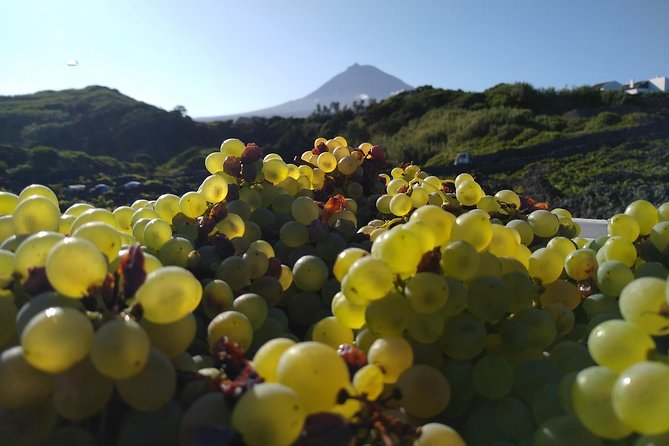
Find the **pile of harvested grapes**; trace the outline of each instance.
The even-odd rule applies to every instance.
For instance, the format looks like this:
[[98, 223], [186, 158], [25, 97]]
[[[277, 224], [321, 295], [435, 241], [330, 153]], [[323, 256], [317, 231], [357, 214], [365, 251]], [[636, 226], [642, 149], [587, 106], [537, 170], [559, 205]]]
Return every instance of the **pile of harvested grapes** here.
[[320, 139], [298, 159], [288, 160], [232, 138], [204, 160], [210, 174], [197, 189], [181, 195], [168, 194], [109, 210], [78, 202], [61, 212], [56, 194], [41, 184], [0, 195], [0, 443], [10, 445], [247, 445], [251, 446], [364, 445], [470, 446], [535, 445], [669, 445], [669, 286], [669, 202], [658, 206], [639, 199], [608, 220], [608, 235], [594, 240], [583, 239], [570, 213], [504, 189], [488, 195], [469, 173], [449, 179], [435, 177], [413, 164], [389, 166], [382, 148], [365, 142], [354, 149], [340, 137]]

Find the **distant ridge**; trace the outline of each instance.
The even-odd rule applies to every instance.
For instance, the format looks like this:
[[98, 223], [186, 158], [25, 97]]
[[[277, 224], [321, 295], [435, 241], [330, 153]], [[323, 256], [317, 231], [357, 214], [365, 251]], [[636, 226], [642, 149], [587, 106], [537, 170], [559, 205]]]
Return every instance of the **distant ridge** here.
[[360, 65], [356, 63], [339, 73], [316, 90], [304, 97], [275, 106], [254, 111], [230, 115], [194, 118], [199, 121], [217, 121], [235, 119], [241, 117], [269, 117], [273, 116], [288, 117], [305, 117], [313, 113], [319, 103], [322, 106], [328, 106], [333, 102], [338, 102], [342, 108], [345, 105], [351, 106], [354, 101], [362, 101], [366, 103], [372, 99], [380, 101], [400, 92], [414, 89], [398, 78], [387, 73], [371, 65]]

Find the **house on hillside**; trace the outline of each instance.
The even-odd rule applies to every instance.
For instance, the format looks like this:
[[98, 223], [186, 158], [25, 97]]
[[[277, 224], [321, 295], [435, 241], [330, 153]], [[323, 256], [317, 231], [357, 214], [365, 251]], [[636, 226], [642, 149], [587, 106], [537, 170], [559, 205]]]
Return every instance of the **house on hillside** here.
[[645, 81], [634, 82], [636, 81], [631, 80], [628, 86], [625, 87], [625, 93], [633, 95], [643, 93], [649, 93], [658, 92], [669, 93], [669, 78], [662, 76], [657, 76], [653, 78]]
[[622, 89], [623, 85], [620, 83], [616, 81], [607, 81], [609, 82], [605, 82], [594, 85], [593, 88], [598, 91], [617, 91]]

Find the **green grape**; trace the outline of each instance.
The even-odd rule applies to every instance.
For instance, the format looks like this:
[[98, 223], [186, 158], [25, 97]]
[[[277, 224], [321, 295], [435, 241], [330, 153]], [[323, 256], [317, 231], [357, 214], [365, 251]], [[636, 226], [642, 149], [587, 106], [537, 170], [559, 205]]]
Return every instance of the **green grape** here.
[[408, 324], [406, 330], [409, 336], [416, 341], [425, 344], [431, 344], [437, 341], [443, 334], [445, 323], [443, 316], [440, 312], [426, 313], [418, 313], [412, 310], [410, 310], [408, 314]]
[[464, 285], [459, 281], [451, 277], [445, 277], [448, 287], [448, 298], [446, 302], [439, 312], [446, 319], [461, 313], [467, 307], [467, 291]]
[[553, 363], [545, 359], [531, 359], [523, 362], [516, 366], [514, 373], [514, 391], [516, 395], [524, 401], [529, 404], [537, 393], [546, 385], [550, 383], [559, 383], [562, 376], [561, 370]]
[[97, 247], [87, 240], [78, 238], [66, 238], [53, 245], [46, 259], [45, 267], [48, 280], [54, 289], [64, 296], [75, 298], [80, 298], [89, 293], [91, 287], [101, 286], [107, 274], [107, 262], [104, 256]]
[[352, 329], [344, 325], [334, 316], [328, 316], [320, 320], [312, 327], [311, 338], [314, 341], [326, 344], [336, 349], [343, 344], [352, 344], [354, 340], [354, 335]]
[[[132, 229], [132, 217], [135, 212], [135, 210], [128, 206], [121, 206], [114, 209], [113, 214], [118, 226], [119, 230], [126, 233], [130, 233]], [[83, 213], [85, 210], [92, 209], [92, 207], [81, 211]], [[75, 219], [80, 214], [74, 215]], [[66, 210], [66, 213], [62, 216], [68, 215]]]
[[616, 297], [606, 295], [602, 293], [597, 293], [589, 296], [582, 301], [582, 307], [585, 311], [589, 320], [601, 313], [619, 313], [618, 300]]
[[403, 225], [403, 229], [408, 230], [417, 237], [420, 243], [420, 249], [422, 253], [424, 253], [433, 250], [436, 246], [436, 242], [430, 226], [426, 223], [422, 221], [417, 220], [407, 222]]
[[536, 210], [528, 215], [528, 222], [537, 236], [546, 238], [551, 237], [556, 234], [559, 228], [559, 221], [556, 215], [546, 210]]
[[269, 266], [269, 260], [266, 255], [262, 251], [255, 249], [248, 249], [242, 257], [243, 260], [248, 266], [249, 275], [250, 279], [257, 279], [261, 277], [266, 273]]
[[564, 305], [571, 310], [573, 310], [578, 307], [582, 300], [581, 295], [576, 285], [571, 282], [564, 280], [557, 280], [543, 286], [543, 291], [539, 297], [539, 301], [543, 307], [553, 304], [559, 303]]
[[148, 412], [157, 410], [169, 402], [175, 394], [177, 382], [175, 369], [165, 355], [156, 349], [152, 348], [149, 352], [147, 363], [140, 372], [128, 378], [116, 381], [116, 387], [122, 400], [134, 409]]
[[448, 381], [440, 371], [428, 365], [418, 364], [410, 367], [402, 372], [397, 381], [397, 386], [401, 393], [400, 403], [405, 411], [409, 414], [416, 417], [425, 419], [436, 415], [442, 412], [447, 406], [450, 400], [450, 385]]
[[96, 369], [103, 375], [116, 380], [130, 377], [142, 370], [146, 363], [150, 347], [150, 340], [143, 328], [135, 321], [128, 319], [115, 319], [104, 324], [96, 331], [90, 353], [91, 360]]
[[669, 445], [669, 432], [656, 435], [640, 435], [637, 439], [633, 444], [633, 446], [665, 446]]
[[413, 351], [411, 345], [403, 338], [399, 336], [382, 336], [373, 342], [368, 351], [368, 363], [377, 365], [383, 371], [384, 377], [384, 383], [390, 384], [395, 383], [403, 372], [413, 365]]
[[476, 204], [477, 208], [485, 211], [491, 214], [497, 213], [501, 212], [501, 206], [499, 202], [495, 197], [488, 195], [484, 195]]
[[495, 198], [496, 198], [501, 202], [506, 204], [515, 209], [520, 209], [520, 199], [516, 193], [511, 190], [505, 189], [499, 191], [495, 194]]
[[98, 222], [106, 223], [119, 230], [120, 226], [113, 213], [106, 209], [94, 208], [87, 210], [78, 216], [71, 226], [70, 230], [73, 232], [79, 227], [87, 223]]
[[563, 415], [564, 412], [560, 405], [559, 396], [560, 385], [556, 383], [550, 383], [546, 385], [536, 393], [530, 405], [535, 424], [539, 424], [553, 417]]
[[227, 283], [233, 291], [238, 291], [250, 284], [251, 273], [249, 264], [243, 258], [236, 256], [232, 256], [223, 260], [219, 265], [216, 271], [216, 278]]
[[365, 323], [366, 306], [362, 305], [354, 305], [346, 298], [342, 292], [337, 292], [333, 298], [331, 304], [331, 309], [334, 316], [343, 326], [356, 330], [361, 328]]
[[468, 360], [473, 358], [483, 351], [486, 341], [486, 329], [482, 322], [473, 316], [467, 313], [461, 313], [445, 321], [444, 332], [438, 342], [440, 348], [448, 357], [458, 360]]
[[72, 232], [72, 236], [90, 241], [104, 254], [109, 262], [115, 259], [121, 247], [121, 237], [119, 231], [107, 223], [99, 222], [91, 222], [79, 226], [76, 230]]
[[500, 260], [493, 254], [487, 251], [482, 251], [484, 252], [479, 253], [479, 265], [475, 274], [475, 278], [487, 276], [501, 277], [502, 273], [502, 264]]
[[140, 286], [135, 295], [137, 302], [142, 305], [144, 317], [154, 323], [168, 323], [175, 322], [194, 310], [199, 305], [202, 295], [202, 284], [187, 270], [174, 266], [165, 266], [148, 274], [144, 283]]
[[340, 173], [344, 175], [350, 175], [354, 173], [358, 167], [358, 163], [355, 157], [348, 155], [350, 156], [345, 156], [340, 159], [337, 164], [337, 168]]
[[634, 279], [634, 275], [628, 266], [619, 261], [613, 260], [609, 260], [599, 264], [595, 277], [595, 282], [600, 291], [611, 296], [619, 296], [621, 293], [624, 287]]
[[476, 205], [479, 201], [485, 194], [480, 185], [476, 182], [472, 180], [467, 180], [456, 185], [456, 197], [461, 204], [465, 206], [472, 206]]
[[539, 248], [531, 254], [529, 261], [529, 275], [540, 280], [546, 284], [553, 282], [559, 278], [562, 273], [564, 265], [564, 258], [556, 251], [549, 248]]
[[152, 219], [148, 218], [141, 218], [135, 222], [132, 227], [132, 235], [139, 243], [144, 243], [144, 233], [145, 229], [148, 224]]
[[277, 369], [280, 357], [289, 348], [297, 343], [291, 339], [282, 337], [267, 341], [258, 349], [253, 357], [253, 365], [258, 374], [267, 382], [276, 382], [277, 378]]
[[635, 324], [621, 320], [608, 320], [597, 325], [591, 332], [588, 338], [588, 349], [594, 360], [599, 364], [619, 373], [623, 371], [628, 367], [636, 363], [646, 360], [651, 352], [655, 351], [655, 344], [652, 338]]
[[271, 244], [264, 240], [258, 240], [251, 243], [248, 250], [258, 250], [262, 252], [269, 258], [275, 257], [276, 255], [274, 250]]
[[488, 322], [493, 322], [499, 320], [509, 311], [510, 290], [506, 287], [506, 283], [501, 278], [490, 276], [481, 276], [472, 280], [468, 286], [468, 308], [471, 314], [483, 321]]
[[489, 399], [499, 399], [507, 395], [511, 390], [513, 386], [513, 369], [509, 363], [501, 357], [497, 356], [484, 356], [476, 362], [472, 371], [472, 380], [474, 388], [479, 395]]
[[548, 359], [560, 368], [563, 373], [568, 373], [574, 371], [579, 371], [595, 364], [587, 348], [587, 346], [579, 342], [569, 340], [565, 340], [558, 343], [551, 348], [550, 355]]
[[290, 297], [288, 303], [286, 310], [288, 315], [291, 320], [305, 326], [309, 326], [315, 323], [328, 313], [327, 308], [319, 295], [312, 292], [298, 292]]
[[237, 237], [243, 236], [245, 231], [245, 223], [239, 215], [230, 213], [222, 220], [216, 225], [216, 229], [221, 233], [225, 235], [230, 239]]
[[292, 270], [294, 284], [302, 291], [312, 292], [320, 289], [328, 278], [329, 272], [328, 266], [321, 258], [311, 255], [307, 255], [299, 258], [295, 263]]
[[189, 191], [182, 195], [179, 201], [179, 206], [181, 211], [186, 217], [194, 219], [202, 215], [207, 210], [207, 201], [202, 194], [194, 191]]
[[[13, 271], [20, 275], [24, 283], [27, 280], [32, 268], [43, 267], [46, 263], [46, 259], [49, 252], [53, 246], [64, 238], [64, 235], [56, 232], [48, 231], [41, 231], [28, 237], [19, 245], [14, 254], [7, 251], [1, 251], [6, 254], [7, 262], [5, 269], [9, 264], [10, 253], [14, 266]], [[5, 273], [8, 277], [11, 276], [12, 271], [10, 270]], [[4, 275], [1, 270], [0, 275]]]
[[206, 284], [203, 290], [202, 304], [205, 314], [208, 318], [212, 318], [224, 311], [231, 310], [233, 305], [234, 295], [232, 288], [224, 280], [215, 279]]
[[92, 416], [101, 411], [106, 405], [112, 395], [113, 389], [113, 380], [100, 374], [88, 357], [55, 377], [52, 400], [57, 412], [64, 418], [73, 421], [80, 421]]
[[232, 306], [234, 310], [243, 314], [247, 317], [254, 330], [257, 330], [264, 322], [267, 317], [268, 308], [267, 303], [263, 297], [254, 293], [245, 293], [235, 298]]
[[347, 246], [346, 240], [338, 233], [334, 231], [329, 232], [325, 238], [317, 242], [316, 247], [316, 254], [329, 265], [333, 264], [340, 252], [342, 252]]
[[148, 206], [149, 205], [149, 201], [145, 199], [138, 199], [133, 202], [130, 207], [135, 211], [143, 208]]
[[479, 252], [487, 248], [493, 236], [492, 224], [488, 212], [476, 209], [468, 212], [457, 217], [455, 224], [452, 229], [451, 236], [451, 240], [463, 240], [469, 243]]
[[293, 389], [297, 394], [306, 413], [311, 414], [331, 409], [337, 403], [337, 397], [341, 390], [349, 387], [349, 372], [345, 362], [332, 347], [316, 342], [308, 341], [295, 344], [284, 351], [279, 360], [277, 368], [277, 382]]
[[573, 251], [566, 256], [564, 264], [564, 269], [568, 276], [577, 281], [581, 281], [591, 279], [597, 271], [598, 265], [595, 251], [587, 248], [582, 248]]
[[444, 275], [465, 282], [470, 280], [475, 276], [480, 264], [480, 255], [477, 251], [474, 246], [467, 242], [462, 240], [456, 240], [447, 244], [441, 251], [442, 256], [440, 262]]
[[395, 292], [390, 292], [383, 298], [372, 301], [366, 306], [365, 315], [366, 325], [372, 333], [380, 335], [401, 335], [408, 325], [409, 321], [408, 314], [409, 308], [406, 299], [402, 294]]
[[4, 242], [10, 238], [10, 237], [15, 236], [15, 232], [14, 228], [13, 217], [12, 215], [5, 215], [0, 217], [0, 246], [4, 245]]
[[[281, 158], [275, 159], [263, 160], [262, 167], [262, 172], [264, 175], [265, 179], [275, 185], [279, 184], [288, 177], [289, 170], [286, 164]], [[336, 159], [334, 162], [334, 167], [331, 171], [336, 167]]]
[[369, 252], [361, 248], [351, 247], [340, 252], [335, 260], [333, 267], [333, 274], [335, 278], [341, 282], [349, 269], [354, 262], [360, 258], [369, 255]]
[[399, 193], [399, 189], [408, 186], [408, 182], [402, 178], [394, 178], [388, 183], [386, 188], [387, 190], [388, 195], [393, 196]]
[[462, 173], [458, 175], [457, 176], [454, 181], [455, 186], [457, 187], [462, 183], [469, 180], [470, 181], [474, 181], [474, 179], [472, 175], [468, 173]]
[[566, 336], [570, 334], [576, 323], [574, 312], [562, 303], [551, 303], [543, 307], [543, 310], [549, 314], [553, 319], [557, 332], [557, 336]]
[[288, 386], [277, 383], [261, 383], [255, 385], [242, 395], [232, 413], [231, 426], [240, 433], [245, 443], [250, 446], [282, 446], [291, 444], [300, 436], [306, 417], [305, 410], [302, 406], [299, 395]]
[[13, 215], [13, 225], [15, 234], [33, 234], [40, 231], [58, 231], [60, 222], [60, 210], [54, 202], [43, 196], [36, 195], [20, 200], [15, 209]]
[[669, 221], [662, 221], [653, 226], [650, 233], [649, 239], [651, 243], [658, 251], [662, 253], [666, 253], [669, 245]]
[[308, 197], [298, 197], [291, 203], [291, 214], [294, 220], [304, 225], [308, 225], [319, 217], [320, 211], [319, 207], [314, 201], [314, 200]]
[[546, 247], [558, 251], [564, 259], [572, 252], [577, 249], [576, 245], [574, 243], [571, 239], [565, 237], [559, 236], [553, 238], [547, 243]]
[[632, 243], [638, 238], [640, 231], [639, 224], [635, 218], [627, 214], [620, 213], [614, 215], [607, 220], [607, 229], [609, 236], [620, 236]]
[[432, 230], [435, 242], [435, 246], [444, 246], [451, 238], [452, 229], [456, 221], [456, 217], [452, 214], [435, 205], [424, 205], [414, 211], [411, 215], [409, 221], [421, 221], [427, 224]]
[[47, 199], [57, 206], [58, 206], [58, 199], [56, 195], [49, 187], [39, 184], [32, 184], [27, 186], [19, 193], [18, 200], [19, 204], [29, 198], [37, 196], [42, 197]]
[[117, 428], [119, 430], [115, 432], [116, 444], [120, 446], [141, 446], [149, 444], [158, 444], [163, 445], [172, 444], [178, 441], [182, 419], [183, 419], [183, 410], [177, 401], [171, 401], [154, 411], [141, 411], [130, 408], [124, 411]]
[[528, 438], [534, 429], [534, 425], [531, 412], [527, 404], [515, 397], [507, 396], [498, 401], [495, 405], [493, 415], [494, 426], [499, 433], [500, 437], [518, 441]]
[[660, 434], [669, 431], [669, 420], [666, 416], [669, 397], [669, 366], [660, 362], [650, 361], [643, 361], [631, 366], [622, 372], [617, 378], [611, 393], [613, 408], [617, 417], [627, 426], [637, 432], [646, 435]]
[[143, 239], [145, 245], [150, 249], [156, 252], [158, 252], [163, 245], [172, 239], [172, 229], [170, 224], [166, 221], [160, 218], [156, 218], [149, 221], [144, 228]]
[[572, 390], [572, 403], [576, 415], [586, 428], [600, 437], [611, 439], [622, 439], [632, 433], [632, 429], [624, 424], [616, 415], [612, 406], [611, 393], [617, 378], [617, 374], [606, 367], [594, 366], [581, 370], [578, 374]]
[[0, 216], [9, 215], [13, 214], [17, 205], [19, 201], [19, 197], [15, 194], [5, 191], [0, 191]]
[[172, 358], [186, 351], [195, 338], [197, 327], [197, 322], [193, 312], [174, 322], [163, 324], [153, 323], [144, 317], [139, 323], [146, 333], [150, 341], [151, 346], [159, 350], [169, 358]]
[[530, 342], [530, 346], [541, 349], [548, 347], [555, 339], [557, 335], [557, 330], [555, 322], [553, 318], [548, 312], [535, 308], [529, 308], [513, 315], [513, 319], [521, 323], [526, 329], [528, 333]]
[[378, 212], [385, 215], [389, 215], [392, 213], [390, 209], [390, 202], [392, 199], [392, 195], [388, 194], [382, 194], [376, 201], [376, 208]]
[[302, 245], [308, 242], [309, 238], [309, 232], [307, 226], [295, 221], [288, 221], [281, 226], [279, 236], [281, 241], [289, 247], [294, 248]]
[[232, 310], [222, 312], [210, 321], [207, 330], [207, 342], [212, 351], [219, 339], [225, 336], [238, 344], [243, 350], [247, 350], [250, 346], [253, 339], [253, 327], [247, 316], [237, 311]]
[[14, 346], [4, 350], [0, 354], [0, 409], [7, 410], [16, 410], [39, 406], [48, 400], [53, 388], [53, 376], [34, 367], [26, 361], [22, 346]]
[[377, 366], [373, 364], [367, 364], [356, 371], [352, 379], [352, 383], [357, 393], [365, 396], [370, 401], [374, 401], [382, 394], [384, 387], [384, 380], [383, 371]]
[[396, 216], [402, 216], [406, 215], [411, 211], [412, 207], [412, 200], [407, 194], [403, 193], [398, 193], [393, 195], [390, 201], [388, 206], [391, 213]]
[[665, 292], [666, 284], [665, 280], [654, 278], [640, 278], [629, 282], [623, 289], [618, 300], [620, 312], [625, 320], [637, 326], [646, 333], [655, 336], [663, 336], [669, 333], [669, 325], [666, 314], [667, 302], [665, 298]]
[[136, 210], [131, 217], [131, 225], [135, 225], [140, 219], [146, 219], [153, 220], [151, 219], [159, 218], [159, 214], [155, 210], [150, 207], [143, 207]]
[[421, 428], [421, 436], [414, 441], [414, 446], [465, 446], [465, 442], [460, 436], [457, 431], [443, 424], [433, 422], [422, 425]]
[[226, 155], [219, 151], [220, 152], [213, 152], [207, 155], [205, 159], [205, 167], [209, 173], [214, 174], [223, 171], [223, 163]]
[[193, 244], [186, 238], [176, 235], [164, 243], [160, 248], [157, 255], [162, 264], [166, 266], [177, 266], [186, 267], [188, 263], [188, 256], [193, 250]]
[[199, 188], [199, 191], [208, 203], [218, 203], [224, 200], [228, 193], [228, 184], [224, 178], [218, 175], [211, 175], [204, 179]]
[[443, 307], [448, 298], [448, 283], [444, 277], [438, 274], [430, 272], [419, 272], [408, 280], [404, 288], [404, 293], [411, 309], [419, 313], [432, 313], [437, 311]]
[[94, 334], [92, 325], [86, 316], [76, 309], [65, 307], [51, 307], [35, 315], [25, 327], [20, 336], [24, 356], [27, 362], [34, 367], [45, 372], [55, 374], [64, 371], [87, 356], [92, 346]]
[[505, 226], [517, 231], [520, 236], [522, 245], [529, 246], [532, 242], [535, 235], [532, 226], [526, 221], [518, 219], [514, 219], [509, 221]]
[[502, 276], [502, 279], [507, 289], [513, 291], [509, 293], [508, 306], [508, 311], [511, 313], [517, 313], [529, 307], [538, 295], [537, 289], [528, 275], [527, 272], [511, 271]]
[[636, 200], [627, 206], [624, 213], [634, 218], [639, 225], [639, 231], [640, 235], [648, 235], [651, 231], [654, 225], [658, 223], [659, 219], [658, 210], [649, 202], [645, 200]]
[[175, 216], [181, 212], [181, 209], [179, 203], [180, 199], [177, 195], [171, 194], [163, 194], [157, 198], [155, 205], [155, 209], [158, 214], [160, 218], [166, 221], [171, 224]]
[[513, 257], [516, 253], [520, 242], [518, 233], [514, 230], [500, 225], [492, 225], [492, 230], [493, 236], [487, 248], [488, 252], [498, 257]]
[[637, 258], [637, 254], [636, 247], [630, 242], [619, 236], [611, 236], [598, 251], [596, 256], [599, 264], [603, 263], [608, 260], [616, 260], [621, 262], [630, 268], [634, 265]]
[[220, 148], [220, 152], [224, 155], [228, 156], [229, 155], [237, 157], [241, 156], [246, 147], [244, 143], [238, 139], [234, 138], [228, 138], [221, 144]]
[[416, 209], [423, 206], [427, 204], [429, 199], [429, 194], [425, 188], [415, 183], [411, 189], [410, 199], [412, 203], [412, 207]]

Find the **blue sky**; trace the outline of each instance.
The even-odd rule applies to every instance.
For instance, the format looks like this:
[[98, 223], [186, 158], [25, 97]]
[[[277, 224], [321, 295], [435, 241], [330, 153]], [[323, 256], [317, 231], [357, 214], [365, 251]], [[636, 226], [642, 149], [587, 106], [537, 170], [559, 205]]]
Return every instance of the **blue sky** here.
[[[0, 0], [0, 96], [99, 85], [112, 87], [132, 97], [169, 110], [183, 104], [192, 117], [251, 111], [302, 97], [354, 63], [374, 65], [414, 86], [431, 85], [436, 87], [480, 91], [502, 82], [526, 81], [537, 87], [570, 87], [610, 80], [624, 82], [669, 74], [669, 0], [419, 0], [409, 1], [381, 0], [57, 0]], [[79, 66], [67, 66], [68, 59], [77, 59]]]

